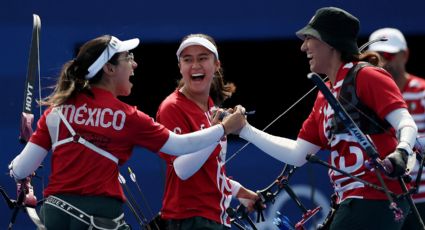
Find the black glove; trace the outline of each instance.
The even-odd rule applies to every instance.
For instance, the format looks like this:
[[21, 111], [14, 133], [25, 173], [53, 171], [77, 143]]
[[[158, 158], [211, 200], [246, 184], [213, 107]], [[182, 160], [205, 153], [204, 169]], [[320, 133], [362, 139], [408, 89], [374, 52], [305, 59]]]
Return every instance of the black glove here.
[[406, 166], [408, 158], [408, 153], [405, 149], [399, 148], [397, 148], [394, 152], [388, 155], [383, 161], [384, 166], [388, 169], [387, 170], [388, 176], [392, 177], [396, 177], [404, 175], [406, 171]]

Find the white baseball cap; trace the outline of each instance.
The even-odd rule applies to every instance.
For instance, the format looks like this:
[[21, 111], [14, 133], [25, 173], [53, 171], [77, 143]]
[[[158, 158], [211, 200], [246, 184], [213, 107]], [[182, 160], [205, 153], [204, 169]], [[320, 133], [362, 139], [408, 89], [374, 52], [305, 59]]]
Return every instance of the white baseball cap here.
[[88, 73], [85, 77], [86, 79], [90, 79], [95, 76], [98, 71], [112, 58], [112, 56], [116, 53], [127, 51], [136, 48], [139, 44], [139, 40], [138, 38], [122, 41], [117, 38], [111, 35], [111, 39], [108, 45], [102, 53], [98, 58], [88, 69]]
[[403, 35], [398, 29], [392, 28], [383, 28], [375, 31], [370, 35], [369, 40], [370, 41], [377, 39], [383, 38], [387, 38], [389, 40], [385, 41], [380, 41], [373, 43], [369, 46], [369, 50], [374, 51], [381, 52], [394, 53], [398, 53], [398, 52], [407, 50], [407, 44], [405, 39]]
[[202, 46], [206, 48], [212, 52], [216, 57], [218, 59], [219, 59], [218, 52], [216, 47], [212, 42], [207, 39], [203, 37], [198, 36], [194, 36], [188, 38], [181, 43], [176, 53], [178, 61], [180, 59], [180, 55], [184, 49], [190, 46], [197, 45]]

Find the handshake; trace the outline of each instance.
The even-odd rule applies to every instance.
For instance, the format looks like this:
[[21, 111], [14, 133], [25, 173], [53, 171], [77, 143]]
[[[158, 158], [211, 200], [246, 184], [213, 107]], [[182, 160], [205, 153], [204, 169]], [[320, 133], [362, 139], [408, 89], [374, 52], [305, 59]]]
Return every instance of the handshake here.
[[212, 125], [218, 124], [220, 123], [223, 125], [224, 129], [225, 135], [230, 134], [238, 134], [245, 125], [246, 123], [246, 115], [250, 115], [255, 113], [255, 111], [251, 111], [247, 112], [246, 111], [244, 107], [240, 105], [238, 105], [233, 108], [225, 110], [220, 108], [214, 111], [213, 112]]
[[[230, 113], [227, 111], [223, 111], [218, 117], [219, 121], [222, 121], [224, 118], [225, 117], [231, 114], [232, 113]], [[243, 113], [243, 114], [247, 116], [247, 115], [251, 115], [255, 114], [255, 110], [251, 111], [247, 111]]]

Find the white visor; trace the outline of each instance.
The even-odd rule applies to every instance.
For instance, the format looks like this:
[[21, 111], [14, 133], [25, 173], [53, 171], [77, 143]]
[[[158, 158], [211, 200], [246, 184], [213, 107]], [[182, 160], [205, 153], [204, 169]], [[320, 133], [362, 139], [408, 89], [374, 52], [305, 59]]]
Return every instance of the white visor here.
[[188, 47], [194, 45], [199, 45], [204, 47], [211, 51], [215, 55], [218, 60], [219, 58], [217, 49], [214, 44], [204, 37], [194, 36], [195, 37], [191, 37], [183, 41], [179, 47], [176, 53], [178, 61], [180, 59], [180, 55], [183, 50]]
[[121, 52], [127, 51], [133, 49], [137, 47], [139, 43], [139, 39], [137, 38], [132, 39], [124, 41], [120, 41], [117, 37], [111, 36], [111, 39], [108, 45], [102, 53], [94, 63], [88, 68], [88, 72], [89, 72], [85, 77], [86, 79], [90, 79], [95, 76], [100, 69], [111, 59], [114, 54]]

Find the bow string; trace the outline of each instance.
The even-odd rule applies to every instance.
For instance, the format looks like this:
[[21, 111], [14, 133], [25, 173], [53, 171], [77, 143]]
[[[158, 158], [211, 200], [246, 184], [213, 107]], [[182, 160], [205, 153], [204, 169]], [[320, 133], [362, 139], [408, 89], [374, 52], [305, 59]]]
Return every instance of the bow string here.
[[[285, 190], [293, 201], [294, 201], [303, 213], [303, 218], [295, 225], [296, 229], [302, 229], [304, 223], [319, 211], [320, 211], [321, 207], [317, 207], [312, 210], [307, 210], [302, 204], [299, 199], [290, 187], [288, 183], [290, 177], [295, 171], [296, 167], [290, 165], [285, 163], [283, 170], [273, 183], [261, 190], [256, 191], [260, 198], [260, 200], [256, 203], [255, 208], [258, 214], [257, 219], [257, 223], [260, 219], [264, 221], [263, 211], [264, 209], [262, 204], [270, 203], [274, 203], [275, 199], [282, 190]], [[291, 110], [317, 88], [317, 85], [315, 85], [307, 92], [280, 114], [265, 127], [262, 131], [264, 131], [272, 125]], [[360, 53], [367, 47], [371, 44], [377, 42], [386, 41], [386, 38], [377, 38], [379, 39], [372, 40], [366, 43], [359, 47], [359, 51]], [[235, 157], [244, 149], [251, 143], [247, 142], [241, 147], [225, 161], [225, 164], [231, 160]], [[246, 214], [239, 216], [239, 220], [242, 217], [247, 216]], [[383, 191], [388, 191], [384, 185]], [[328, 77], [324, 77], [323, 81], [326, 81]], [[368, 116], [364, 114], [365, 113], [360, 112], [363, 115]], [[370, 120], [371, 120], [369, 117], [365, 117]], [[375, 123], [375, 121], [371, 121]]]

